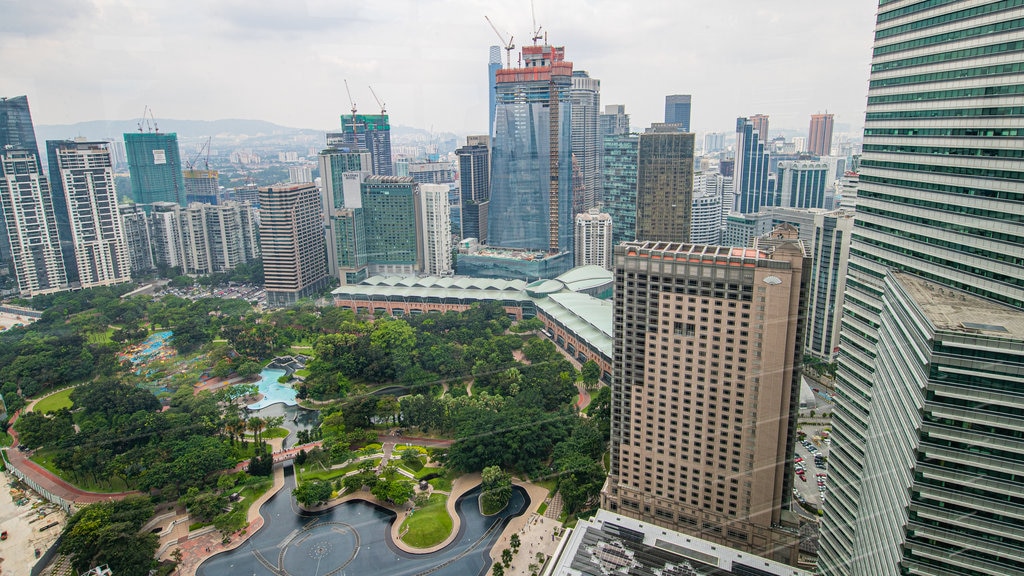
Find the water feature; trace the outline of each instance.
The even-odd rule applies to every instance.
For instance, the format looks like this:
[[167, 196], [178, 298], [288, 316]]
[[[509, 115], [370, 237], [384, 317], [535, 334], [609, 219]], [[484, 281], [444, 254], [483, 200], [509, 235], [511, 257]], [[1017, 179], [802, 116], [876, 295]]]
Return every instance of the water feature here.
[[260, 401], [253, 404], [248, 405], [247, 408], [255, 411], [277, 403], [282, 403], [286, 405], [293, 406], [297, 404], [296, 399], [296, 391], [290, 386], [279, 383], [278, 379], [286, 374], [286, 370], [266, 368], [260, 373], [260, 379], [257, 383], [259, 392], [263, 397]]
[[442, 550], [427, 554], [409, 554], [396, 548], [390, 538], [391, 523], [398, 520], [393, 512], [363, 501], [351, 501], [319, 513], [305, 513], [296, 508], [291, 496], [295, 483], [292, 466], [287, 466], [285, 486], [260, 508], [265, 524], [237, 549], [215, 555], [197, 568], [196, 576], [218, 576], [228, 574], [252, 574], [256, 576], [319, 576], [343, 574], [405, 576], [427, 573], [438, 576], [485, 575], [490, 565], [489, 552], [509, 520], [527, 510], [529, 499], [524, 490], [515, 486], [511, 502], [505, 510], [493, 517], [483, 517], [478, 510], [478, 487], [457, 500], [456, 509], [462, 521], [456, 539]]
[[290, 432], [289, 436], [284, 439], [283, 447], [287, 449], [297, 444], [296, 432], [300, 430], [312, 430], [317, 424], [319, 411], [307, 409], [297, 405], [290, 405], [278, 402], [257, 411], [256, 415], [263, 418], [283, 416], [282, 426]]

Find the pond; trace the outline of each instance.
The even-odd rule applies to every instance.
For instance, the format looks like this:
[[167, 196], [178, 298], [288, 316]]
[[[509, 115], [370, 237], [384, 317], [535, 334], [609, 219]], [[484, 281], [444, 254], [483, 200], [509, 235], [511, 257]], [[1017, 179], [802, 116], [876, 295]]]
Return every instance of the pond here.
[[248, 409], [255, 411], [277, 403], [282, 403], [289, 406], [293, 406], [297, 404], [296, 399], [296, 391], [291, 386], [279, 383], [278, 379], [286, 374], [286, 371], [282, 369], [273, 369], [267, 368], [262, 371], [260, 375], [260, 379], [257, 383], [260, 394], [264, 395], [260, 401], [247, 406]]
[[282, 426], [291, 433], [284, 439], [283, 448], [287, 449], [297, 444], [296, 432], [300, 430], [312, 430], [317, 424], [319, 411], [307, 409], [297, 405], [288, 405], [284, 403], [278, 402], [259, 410], [254, 414], [262, 418], [283, 416]]
[[213, 556], [198, 567], [196, 576], [219, 576], [228, 574], [297, 576], [358, 575], [412, 576], [422, 574], [441, 576], [485, 575], [490, 567], [489, 552], [510, 519], [522, 514], [528, 508], [529, 498], [524, 490], [515, 486], [512, 499], [506, 510], [490, 518], [480, 515], [478, 504], [479, 487], [462, 496], [455, 505], [462, 521], [455, 541], [442, 550], [428, 554], [409, 554], [396, 548], [391, 539], [391, 523], [397, 520], [394, 512], [363, 501], [347, 502], [324, 512], [308, 513], [298, 510], [291, 496], [295, 483], [292, 466], [285, 468], [286, 485], [260, 509], [266, 524], [239, 548]]

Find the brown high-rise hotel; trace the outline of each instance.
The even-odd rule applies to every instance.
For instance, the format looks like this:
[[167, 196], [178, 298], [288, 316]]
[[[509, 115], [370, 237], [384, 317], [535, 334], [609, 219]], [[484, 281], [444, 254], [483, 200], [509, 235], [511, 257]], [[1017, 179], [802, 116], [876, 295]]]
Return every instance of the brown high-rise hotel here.
[[602, 496], [602, 508], [782, 562], [796, 564], [796, 524], [787, 508], [792, 490], [792, 472], [787, 465], [793, 450], [798, 404], [799, 364], [809, 266], [802, 243], [794, 238], [761, 239], [755, 248], [723, 247], [661, 242], [628, 242], [615, 247], [614, 381], [612, 388], [611, 471]]

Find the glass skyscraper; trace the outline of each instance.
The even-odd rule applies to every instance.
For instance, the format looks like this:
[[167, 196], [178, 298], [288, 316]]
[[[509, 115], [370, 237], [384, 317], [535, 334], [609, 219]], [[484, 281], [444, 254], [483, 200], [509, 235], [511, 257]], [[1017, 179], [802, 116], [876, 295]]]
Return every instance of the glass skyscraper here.
[[827, 495], [819, 563], [825, 574], [1024, 574], [1024, 447], [1021, 424], [1024, 419], [1024, 331], [1021, 322], [1024, 303], [1024, 111], [1020, 98], [1024, 90], [1024, 9], [1020, 2], [881, 0], [877, 14], [857, 200], [841, 338]]
[[564, 47], [543, 46], [524, 46], [522, 52], [525, 68], [502, 69], [497, 72], [496, 116], [491, 141], [491, 192], [488, 216], [488, 241], [491, 246], [559, 253], [573, 251], [571, 116], [572, 63], [564, 60]]
[[767, 126], [767, 117], [758, 116], [750, 118], [737, 118], [736, 127], [736, 150], [734, 183], [735, 205], [729, 209], [742, 214], [750, 214], [758, 212], [762, 205], [772, 205], [768, 200], [769, 153], [765, 148], [766, 134], [761, 132], [757, 126]]
[[173, 202], [185, 207], [185, 188], [176, 133], [141, 132], [139, 133], [125, 133], [124, 138], [128, 160], [133, 199], [139, 204], [149, 204], [156, 202]]
[[638, 134], [622, 134], [603, 137], [603, 185], [605, 193], [605, 211], [612, 217], [612, 240], [613, 246], [625, 241], [636, 240], [637, 194], [637, 178], [639, 139]]
[[665, 123], [680, 124], [684, 132], [690, 132], [691, 102], [691, 95], [687, 94], [685, 95], [668, 95], [665, 99]]
[[371, 158], [371, 170], [374, 175], [382, 175], [389, 176], [393, 174], [389, 116], [385, 114], [372, 115], [350, 114], [341, 116], [342, 133], [328, 133], [327, 138], [328, 146], [365, 150], [369, 151]]

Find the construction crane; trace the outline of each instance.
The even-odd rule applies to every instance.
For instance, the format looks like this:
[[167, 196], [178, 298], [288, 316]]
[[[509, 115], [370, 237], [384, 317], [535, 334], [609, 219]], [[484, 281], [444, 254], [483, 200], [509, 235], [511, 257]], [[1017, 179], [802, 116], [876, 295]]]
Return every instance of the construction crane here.
[[537, 25], [535, 15], [534, 1], [531, 0], [531, 15], [533, 26], [533, 33], [532, 37], [533, 45], [537, 45], [537, 40], [543, 39], [541, 38], [545, 37], [541, 35], [541, 27]]
[[[149, 132], [159, 133], [159, 130], [151, 108], [146, 105], [142, 117], [137, 125], [138, 131], [143, 134], [147, 128]], [[149, 122], [151, 118], [153, 122]], [[144, 124], [145, 122], [145, 129], [144, 130]], [[146, 117], [148, 112], [148, 118]]]
[[486, 14], [485, 17], [489, 24], [501, 41], [506, 52], [506, 67], [511, 69], [511, 53], [515, 46], [513, 42], [514, 36], [509, 37], [507, 42], [503, 36]]
[[374, 98], [377, 102], [381, 109], [381, 115], [385, 115], [387, 112], [385, 103], [381, 101], [379, 97], [376, 94], [372, 87], [373, 86], [368, 86]]
[[347, 94], [350, 101], [351, 107], [351, 112], [353, 116], [356, 115], [357, 111], [356, 103], [352, 98], [347, 81], [345, 78], [344, 82], [346, 89]]
[[196, 163], [205, 150], [206, 154], [204, 161], [205, 169], [209, 171], [209, 162], [210, 146], [212, 137], [209, 137], [203, 144], [192, 159], [191, 161], [186, 161], [187, 168], [190, 170], [196, 170]]

